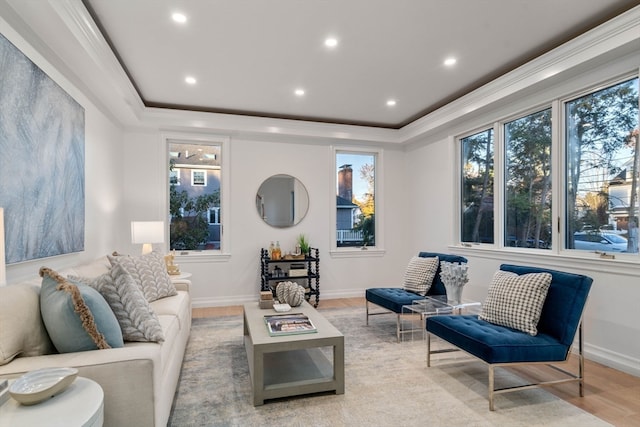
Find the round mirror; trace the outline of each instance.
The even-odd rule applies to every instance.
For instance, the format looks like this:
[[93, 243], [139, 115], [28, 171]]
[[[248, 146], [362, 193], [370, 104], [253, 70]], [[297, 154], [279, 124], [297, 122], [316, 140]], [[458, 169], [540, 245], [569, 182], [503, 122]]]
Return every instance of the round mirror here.
[[261, 218], [268, 224], [274, 227], [283, 228], [289, 227], [298, 224], [305, 216], [308, 210], [309, 203], [309, 199], [307, 191], [303, 184], [293, 176], [281, 174], [269, 177], [262, 183], [258, 190], [256, 197], [256, 209]]

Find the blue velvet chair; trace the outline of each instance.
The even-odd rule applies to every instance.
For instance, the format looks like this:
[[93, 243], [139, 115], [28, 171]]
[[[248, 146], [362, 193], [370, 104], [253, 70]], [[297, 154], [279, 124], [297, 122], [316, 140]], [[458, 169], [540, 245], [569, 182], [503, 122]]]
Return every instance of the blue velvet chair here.
[[[476, 315], [444, 316], [434, 316], [427, 319], [427, 366], [431, 366], [431, 355], [460, 349], [488, 363], [489, 373], [488, 385], [489, 391], [489, 409], [494, 411], [494, 395], [534, 387], [575, 381], [579, 383], [579, 394], [583, 397], [584, 371], [582, 315], [593, 279], [586, 276], [539, 268], [503, 264], [499, 269], [520, 274], [547, 272], [553, 276], [537, 327], [538, 335], [532, 336], [527, 333], [481, 320]], [[550, 365], [567, 376], [560, 379], [499, 389], [495, 389], [494, 378], [494, 368], [515, 366], [524, 364], [545, 364]], [[554, 365], [568, 362], [571, 346], [578, 331], [578, 373], [573, 373]], [[458, 348], [456, 349], [431, 350], [431, 335], [439, 337]]]
[[[402, 332], [401, 328], [400, 315], [402, 310], [402, 306], [411, 304], [416, 300], [424, 299], [424, 296], [418, 294], [404, 289], [395, 287], [396, 288], [373, 288], [367, 289], [365, 293], [366, 301], [366, 324], [369, 325], [369, 316], [384, 314], [396, 314], [396, 330], [397, 340], [400, 341]], [[466, 263], [467, 259], [463, 257], [455, 255], [431, 252], [420, 252], [417, 256], [428, 258], [438, 256], [440, 262], [444, 261], [449, 262]], [[440, 277], [440, 264], [427, 295], [446, 295], [446, 289]], [[371, 311], [370, 304], [385, 309], [384, 311]]]

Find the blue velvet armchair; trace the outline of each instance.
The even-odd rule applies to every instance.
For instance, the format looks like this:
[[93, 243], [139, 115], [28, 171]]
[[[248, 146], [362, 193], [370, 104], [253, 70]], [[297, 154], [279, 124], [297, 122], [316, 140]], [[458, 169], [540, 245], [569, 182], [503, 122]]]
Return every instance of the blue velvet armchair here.
[[[384, 314], [396, 314], [396, 330], [397, 340], [400, 341], [402, 332], [400, 318], [402, 306], [411, 304], [416, 300], [424, 299], [424, 296], [418, 294], [398, 287], [387, 287], [383, 288], [370, 288], [365, 291], [366, 303], [366, 324], [369, 325], [369, 316]], [[463, 257], [449, 254], [430, 252], [419, 252], [418, 257], [430, 258], [438, 257], [440, 262], [445, 261], [454, 263], [466, 263], [467, 259]], [[446, 295], [446, 289], [440, 277], [440, 266], [439, 264], [431, 286], [426, 295]], [[371, 311], [370, 304], [385, 310]]]
[[[431, 367], [431, 355], [460, 349], [488, 363], [489, 410], [494, 410], [494, 395], [535, 387], [574, 381], [579, 383], [579, 394], [583, 397], [584, 371], [582, 315], [593, 279], [586, 276], [539, 268], [503, 264], [499, 269], [519, 274], [547, 272], [551, 274], [552, 278], [537, 327], [538, 333], [534, 336], [524, 332], [484, 321], [473, 315], [449, 316], [436, 316], [428, 318], [426, 322], [427, 336], [427, 365]], [[527, 364], [543, 364], [554, 365], [568, 362], [570, 352], [577, 330], [578, 336], [578, 373], [573, 373], [553, 365], [553, 367], [567, 376], [560, 379], [500, 389], [495, 389], [494, 378], [494, 368]], [[431, 350], [431, 335], [439, 337], [457, 348], [451, 349]]]

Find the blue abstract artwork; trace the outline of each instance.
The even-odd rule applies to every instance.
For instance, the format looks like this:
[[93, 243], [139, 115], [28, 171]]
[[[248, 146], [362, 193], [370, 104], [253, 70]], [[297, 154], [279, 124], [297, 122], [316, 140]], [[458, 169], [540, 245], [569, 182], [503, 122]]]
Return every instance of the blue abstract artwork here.
[[85, 123], [84, 108], [8, 40], [0, 34], [0, 206], [5, 210], [5, 254], [7, 264], [83, 251], [84, 247], [85, 212], [85, 169]]

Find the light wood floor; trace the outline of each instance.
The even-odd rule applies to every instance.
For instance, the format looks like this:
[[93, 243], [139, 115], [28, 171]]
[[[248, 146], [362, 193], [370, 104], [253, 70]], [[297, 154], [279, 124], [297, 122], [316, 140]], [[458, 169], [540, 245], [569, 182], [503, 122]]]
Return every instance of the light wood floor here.
[[[545, 387], [546, 390], [568, 402], [618, 427], [640, 427], [640, 378], [621, 372], [598, 363], [587, 360], [585, 364], [585, 386], [584, 397], [580, 397], [578, 393], [578, 387], [576, 383], [561, 384], [551, 387]], [[229, 306], [227, 307], [193, 308], [193, 318], [211, 317], [231, 315], [242, 315], [242, 306]], [[526, 379], [543, 380], [550, 377], [557, 378], [557, 374], [550, 369], [543, 366], [532, 366], [513, 369], [517, 374]], [[321, 300], [317, 309], [362, 306], [366, 305], [364, 298], [347, 298], [343, 299]], [[578, 364], [575, 359], [571, 361], [571, 369]]]

